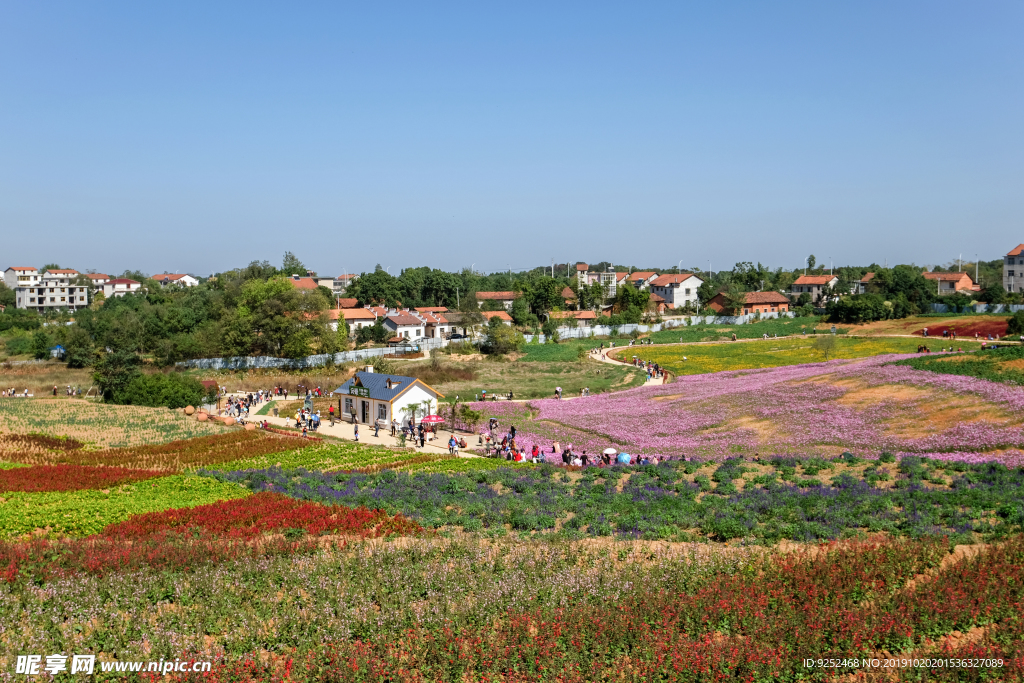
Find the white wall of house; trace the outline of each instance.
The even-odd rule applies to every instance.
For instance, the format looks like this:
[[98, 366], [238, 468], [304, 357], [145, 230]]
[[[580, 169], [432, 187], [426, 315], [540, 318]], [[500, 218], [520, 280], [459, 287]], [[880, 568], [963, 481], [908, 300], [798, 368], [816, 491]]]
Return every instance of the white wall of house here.
[[688, 303], [696, 305], [698, 298], [697, 293], [703, 282], [699, 277], [693, 276], [679, 283], [671, 283], [667, 286], [657, 286], [652, 284], [649, 288], [652, 293], [657, 294], [663, 298], [667, 306], [674, 308], [684, 306]]
[[391, 331], [397, 336], [401, 336], [407, 339], [414, 339], [425, 336], [425, 323], [416, 326], [410, 325], [397, 325], [385, 317], [384, 326]]
[[418, 418], [424, 415], [422, 403], [428, 399], [432, 401], [431, 413], [435, 414], [438, 406], [436, 394], [429, 392], [421, 384], [415, 384], [413, 387], [395, 399], [393, 403], [395, 414], [403, 422], [408, 420], [408, 413], [404, 412], [405, 407], [413, 403], [418, 404], [416, 414]]

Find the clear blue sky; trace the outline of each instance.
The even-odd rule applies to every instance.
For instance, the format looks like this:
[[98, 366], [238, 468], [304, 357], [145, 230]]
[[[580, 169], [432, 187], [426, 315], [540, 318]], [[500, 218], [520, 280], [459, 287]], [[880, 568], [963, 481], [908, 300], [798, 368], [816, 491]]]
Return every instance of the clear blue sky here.
[[55, 262], [78, 269], [210, 272], [265, 259], [278, 265], [286, 248], [322, 274], [423, 265], [494, 270], [577, 260], [659, 265], [729, 266], [742, 259], [795, 268], [808, 253], [840, 263], [944, 263], [958, 256], [996, 258], [1024, 240], [1024, 2], [881, 2], [449, 3], [2, 2], [0, 12], [0, 268]]

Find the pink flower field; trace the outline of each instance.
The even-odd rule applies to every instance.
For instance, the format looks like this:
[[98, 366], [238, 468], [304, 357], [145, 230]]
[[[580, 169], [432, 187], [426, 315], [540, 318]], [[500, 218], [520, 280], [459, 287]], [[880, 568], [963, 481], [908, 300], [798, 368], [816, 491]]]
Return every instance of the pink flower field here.
[[1024, 465], [1024, 389], [968, 377], [925, 372], [889, 364], [906, 356], [888, 356], [857, 360], [843, 360], [760, 370], [747, 370], [681, 377], [671, 384], [571, 400], [537, 400], [524, 404], [488, 404], [476, 407], [501, 419], [503, 429], [514, 423], [520, 435], [518, 441], [530, 448], [534, 442], [549, 453], [554, 440], [594, 454], [610, 446], [629, 453], [719, 460], [732, 455], [785, 454], [829, 457], [846, 451], [871, 459], [886, 451], [973, 462], [995, 460], [1010, 465]]

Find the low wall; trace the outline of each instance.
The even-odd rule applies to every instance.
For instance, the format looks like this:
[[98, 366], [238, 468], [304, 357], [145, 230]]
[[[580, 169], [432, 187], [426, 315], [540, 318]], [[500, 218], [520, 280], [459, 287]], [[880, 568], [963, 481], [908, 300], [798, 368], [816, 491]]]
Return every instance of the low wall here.
[[[585, 338], [597, 336], [608, 336], [612, 334], [612, 329], [617, 330], [618, 334], [631, 334], [635, 329], [641, 333], [649, 333], [686, 326], [710, 324], [724, 324], [735, 325], [752, 323], [760, 320], [773, 319], [781, 317], [795, 317], [795, 313], [791, 312], [780, 313], [766, 313], [735, 316], [686, 316], [667, 319], [661, 323], [652, 325], [636, 324], [627, 324], [616, 326], [600, 325], [573, 328], [561, 327], [557, 330], [560, 339], [579, 338]], [[536, 335], [541, 344], [547, 340], [545, 334]], [[524, 335], [528, 343], [534, 341], [534, 335]]]

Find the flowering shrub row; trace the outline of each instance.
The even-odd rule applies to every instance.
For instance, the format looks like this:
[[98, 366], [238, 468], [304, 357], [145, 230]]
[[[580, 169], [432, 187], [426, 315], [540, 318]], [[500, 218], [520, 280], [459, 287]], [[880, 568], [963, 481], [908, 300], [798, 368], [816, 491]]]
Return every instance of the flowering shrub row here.
[[[907, 457], [890, 468], [878, 468], [876, 462], [853, 465], [818, 460], [776, 459], [777, 471], [758, 476], [762, 468], [745, 467], [739, 459], [718, 462], [673, 461], [639, 467], [585, 468], [582, 478], [572, 479], [557, 467], [507, 468], [460, 473], [387, 471], [377, 475], [274, 469], [203, 473], [226, 483], [237, 482], [254, 491], [272, 491], [301, 499], [355, 506], [377, 507], [415, 519], [426, 527], [458, 526], [468, 531], [557, 533], [569, 537], [621, 535], [634, 538], [689, 540], [694, 530], [711, 539], [811, 540], [840, 538], [853, 529], [913, 536], [937, 533], [962, 534], [966, 539], [974, 532], [1003, 535], [1024, 529], [1024, 508], [1019, 507], [1024, 468], [1009, 469], [994, 463], [972, 464]], [[827, 483], [808, 475], [841, 470]], [[742, 492], [733, 482], [743, 478]], [[805, 477], [794, 476], [799, 465]]]
[[4, 452], [4, 459], [29, 464], [71, 464], [87, 466], [113, 466], [166, 471], [182, 471], [190, 467], [222, 463], [265, 455], [296, 448], [294, 440], [251, 431], [233, 430], [226, 433], [174, 441], [156, 445], [143, 445], [94, 451], [78, 450], [35, 452]]
[[118, 467], [95, 467], [71, 465], [37, 465], [28, 467], [0, 470], [0, 492], [14, 492], [73, 491], [77, 490], [107, 488], [130, 482], [139, 481], [165, 475], [167, 473], [153, 470], [141, 470]]
[[[0, 540], [0, 577], [10, 583], [22, 580], [42, 581], [77, 573], [102, 575], [108, 572], [147, 568], [153, 570], [177, 570], [218, 563], [248, 555], [285, 555], [309, 551], [323, 545], [318, 536], [333, 535], [361, 538], [419, 534], [423, 528], [407, 519], [361, 508], [353, 509], [302, 502], [272, 493], [263, 493], [244, 498], [190, 508], [175, 509], [140, 515], [108, 527], [100, 534], [76, 540], [55, 540], [36, 538], [24, 542]], [[344, 546], [344, 539], [333, 544]]]
[[[1024, 642], [1020, 638], [1020, 605], [1024, 590], [1024, 540], [1019, 537], [971, 558], [940, 564], [949, 554], [949, 545], [935, 538], [909, 543], [863, 543], [836, 545], [753, 563], [747, 571], [727, 572], [689, 589], [674, 583], [659, 590], [623, 590], [615, 600], [575, 600], [553, 607], [533, 607], [481, 619], [432, 626], [417, 624], [387, 633], [309, 645], [279, 659], [229, 658], [205, 680], [273, 680], [362, 681], [704, 681], [849, 680], [873, 680], [856, 666], [819, 670], [805, 668], [804, 659], [858, 659], [891, 655], [924, 657], [948, 651], [1002, 660], [1003, 667], [957, 672], [946, 680], [1019, 680], [1024, 674]], [[981, 642], [955, 650], [936, 639], [954, 630], [981, 625], [988, 627]], [[922, 670], [901, 671], [904, 677], [921, 680]], [[980, 578], [985, 584], [973, 594], [965, 588]], [[997, 589], [994, 577], [1002, 577], [1004, 588]]]

